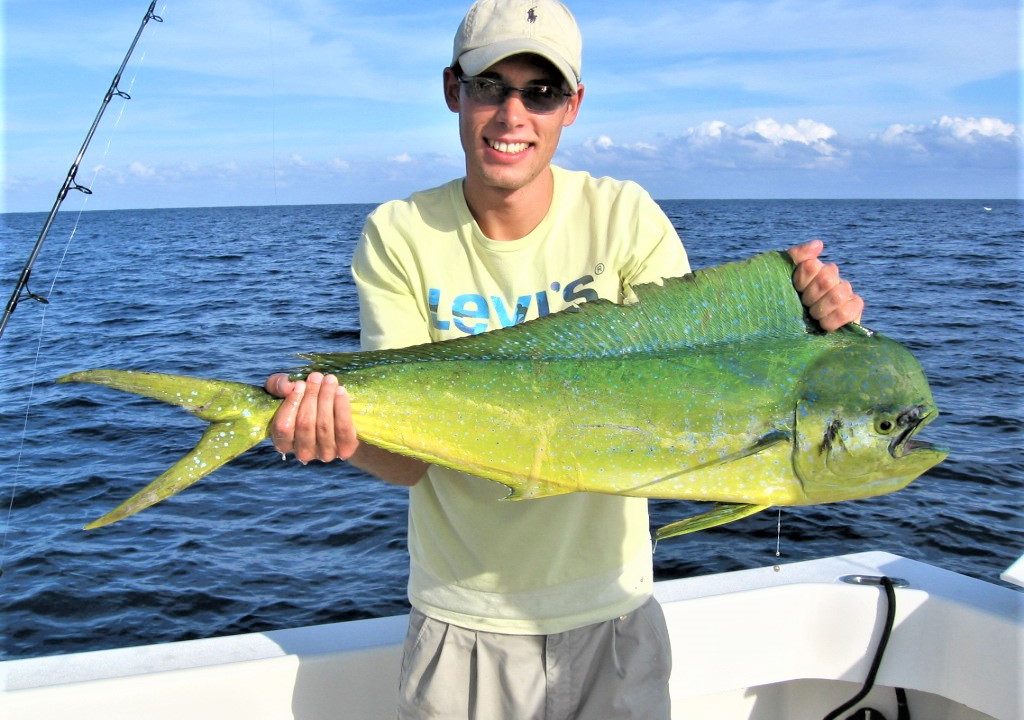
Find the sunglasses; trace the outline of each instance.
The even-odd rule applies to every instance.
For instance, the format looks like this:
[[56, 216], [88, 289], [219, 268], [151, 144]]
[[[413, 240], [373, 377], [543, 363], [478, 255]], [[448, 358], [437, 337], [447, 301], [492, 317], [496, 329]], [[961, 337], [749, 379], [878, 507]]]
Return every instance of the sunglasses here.
[[496, 79], [478, 76], [458, 78], [461, 84], [465, 85], [468, 97], [473, 101], [482, 105], [497, 106], [503, 104], [513, 91], [518, 92], [525, 108], [531, 112], [541, 114], [552, 113], [562, 107], [573, 94], [553, 85], [537, 84], [521, 88], [514, 87]]

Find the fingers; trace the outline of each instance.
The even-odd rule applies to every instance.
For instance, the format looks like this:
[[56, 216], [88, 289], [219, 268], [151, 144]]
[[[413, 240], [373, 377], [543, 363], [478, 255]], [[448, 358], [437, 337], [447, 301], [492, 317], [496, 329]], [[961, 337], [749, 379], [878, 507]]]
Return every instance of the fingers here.
[[[313, 451], [316, 457], [323, 462], [330, 462], [338, 457], [334, 432], [334, 396], [336, 395], [338, 386], [336, 378], [332, 375], [323, 376], [318, 388], [319, 392], [316, 399], [315, 416], [313, 433], [315, 440]], [[300, 460], [304, 459], [300, 455]]]
[[860, 323], [865, 304], [860, 296], [853, 293], [850, 298], [835, 305], [833, 310], [824, 314], [820, 318], [816, 318], [823, 329], [829, 332], [836, 330], [851, 322]]
[[848, 281], [841, 280], [813, 303], [809, 304], [804, 300], [811, 316], [817, 320], [822, 329], [828, 332], [833, 331], [851, 322], [860, 322], [864, 307], [864, 300], [853, 291], [852, 287]]
[[819, 239], [789, 249], [789, 254], [797, 264], [793, 274], [793, 284], [801, 296], [801, 301], [808, 309], [810, 314], [825, 331], [833, 331], [851, 322], [860, 322], [864, 307], [864, 301], [853, 289], [850, 283], [841, 277], [838, 266], [833, 263], [824, 263], [818, 258], [824, 246]]
[[297, 459], [304, 464], [319, 457], [318, 447], [320, 439], [318, 432], [320, 394], [323, 384], [324, 376], [320, 373], [311, 373], [306, 379], [306, 389], [300, 401], [295, 417], [295, 428], [293, 450]]
[[350, 397], [344, 387], [338, 386], [334, 404], [334, 420], [335, 440], [338, 457], [347, 461], [355, 452], [359, 444], [355, 426], [352, 421]]
[[296, 383], [290, 380], [286, 373], [277, 373], [269, 376], [265, 382], [264, 389], [269, 393], [275, 396], [284, 398], [294, 390]]
[[[276, 449], [283, 454], [291, 453], [294, 448], [294, 439], [297, 413], [305, 394], [306, 384], [302, 381], [290, 382], [285, 375], [284, 383], [288, 383], [288, 391], [273, 418], [270, 427], [270, 437]], [[281, 380], [274, 380], [275, 376], [271, 376], [265, 386], [268, 392], [275, 395], [281, 394], [285, 387]]]
[[811, 307], [836, 288], [846, 281], [841, 280], [838, 266], [833, 263], [822, 263], [818, 258], [812, 258], [799, 264], [793, 274], [793, 285], [801, 295], [801, 299], [806, 306]]
[[787, 251], [795, 265], [799, 265], [804, 261], [817, 258], [824, 249], [824, 243], [819, 239], [814, 239], [805, 243], [792, 247]]
[[281, 381], [272, 375], [265, 387], [273, 394], [290, 386], [290, 391], [285, 397], [271, 424], [270, 435], [275, 446], [281, 453], [294, 453], [297, 459], [304, 464], [316, 459], [326, 463], [339, 458], [348, 459], [354, 453], [359, 443], [351, 416], [349, 397], [333, 375], [324, 376], [320, 373], [311, 373], [304, 382]]

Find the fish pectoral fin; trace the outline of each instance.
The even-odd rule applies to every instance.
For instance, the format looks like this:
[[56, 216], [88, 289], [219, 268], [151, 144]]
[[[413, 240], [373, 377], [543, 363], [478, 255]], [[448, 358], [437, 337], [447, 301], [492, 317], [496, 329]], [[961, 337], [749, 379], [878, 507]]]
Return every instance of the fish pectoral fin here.
[[622, 491], [618, 494], [631, 495], [688, 473], [698, 471], [702, 469], [735, 461], [754, 455], [777, 444], [792, 441], [792, 435], [788, 432], [781, 430], [771, 430], [749, 446], [706, 462], [691, 466]]
[[502, 500], [510, 500], [515, 501], [557, 496], [575, 492], [575, 490], [567, 487], [546, 482], [513, 486], [511, 484], [500, 481], [510, 489], [510, 493]]
[[772, 506], [766, 505], [717, 503], [713, 509], [707, 512], [678, 521], [669, 524], [657, 529], [655, 536], [656, 541], [729, 523], [757, 513]]

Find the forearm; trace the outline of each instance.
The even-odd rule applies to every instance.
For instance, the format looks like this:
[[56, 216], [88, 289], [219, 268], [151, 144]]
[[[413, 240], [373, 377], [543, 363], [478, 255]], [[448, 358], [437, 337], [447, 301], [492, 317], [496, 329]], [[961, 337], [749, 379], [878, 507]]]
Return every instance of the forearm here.
[[361, 442], [352, 456], [347, 459], [350, 464], [382, 480], [396, 485], [409, 486], [415, 485], [423, 476], [428, 468], [428, 464], [414, 458], [397, 454], [369, 444]]

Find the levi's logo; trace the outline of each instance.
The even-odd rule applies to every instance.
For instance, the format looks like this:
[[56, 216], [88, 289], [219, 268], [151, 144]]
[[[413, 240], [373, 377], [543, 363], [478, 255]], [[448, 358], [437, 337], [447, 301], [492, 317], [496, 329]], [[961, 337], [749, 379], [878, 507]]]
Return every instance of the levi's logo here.
[[536, 317], [543, 317], [551, 313], [549, 292], [560, 298], [564, 304], [598, 300], [598, 292], [587, 286], [594, 281], [594, 275], [587, 274], [564, 285], [556, 281], [551, 283], [550, 288], [518, 296], [513, 305], [507, 304], [503, 298], [495, 295], [485, 296], [479, 293], [462, 293], [451, 297], [439, 288], [429, 288], [428, 293], [428, 305], [431, 324], [435, 329], [446, 331], [453, 328], [467, 335], [479, 334], [488, 330], [511, 326], [524, 322], [534, 306]]

